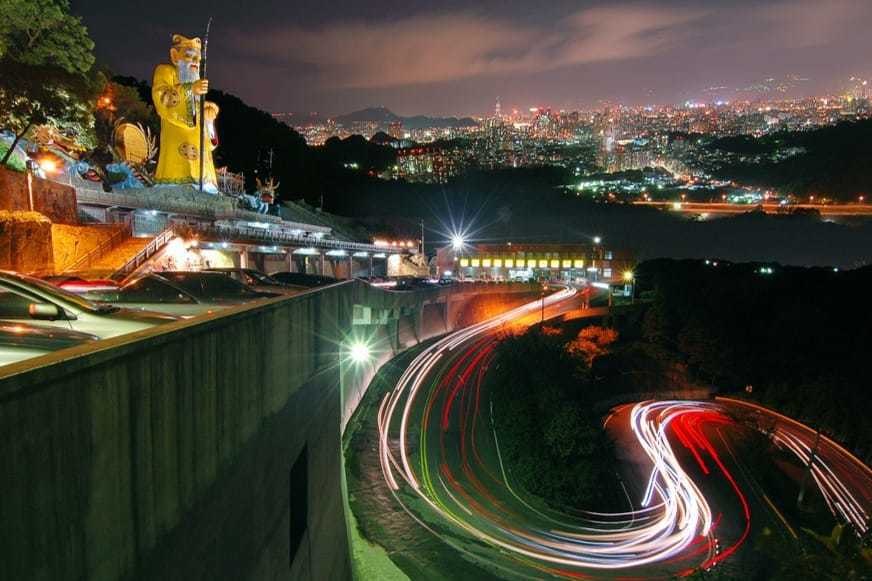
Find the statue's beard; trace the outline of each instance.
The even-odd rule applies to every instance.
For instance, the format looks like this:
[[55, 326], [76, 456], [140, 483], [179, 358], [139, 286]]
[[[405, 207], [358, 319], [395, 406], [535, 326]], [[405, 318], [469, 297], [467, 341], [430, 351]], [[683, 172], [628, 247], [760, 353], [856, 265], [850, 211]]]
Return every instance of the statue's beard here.
[[191, 68], [192, 61], [188, 60], [178, 60], [177, 67], [180, 83], [191, 83], [200, 79], [199, 68]]

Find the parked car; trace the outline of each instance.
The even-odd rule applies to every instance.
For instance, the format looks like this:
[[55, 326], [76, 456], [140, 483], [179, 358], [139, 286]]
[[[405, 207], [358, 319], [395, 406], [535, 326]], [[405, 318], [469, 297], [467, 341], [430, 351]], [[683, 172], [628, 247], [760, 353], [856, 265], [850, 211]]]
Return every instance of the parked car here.
[[9, 271], [0, 271], [0, 320], [12, 321], [77, 331], [94, 335], [102, 339], [149, 328], [153, 326], [179, 320], [175, 317], [155, 312], [134, 311], [107, 304], [97, 303], [36, 278]]
[[267, 274], [255, 269], [245, 268], [211, 268], [204, 270], [207, 272], [215, 272], [224, 274], [254, 290], [262, 292], [273, 292], [283, 294], [295, 294], [306, 288], [305, 286], [288, 284], [280, 281]]
[[275, 272], [270, 274], [271, 277], [284, 284], [299, 286], [307, 288], [312, 288], [332, 284], [340, 281], [337, 278], [327, 276], [303, 273], [287, 272]]
[[98, 340], [98, 336], [56, 327], [49, 327], [9, 321], [0, 321], [0, 366], [6, 365], [69, 347]]
[[398, 277], [396, 280], [396, 284], [393, 290], [404, 291], [432, 288], [438, 285], [438, 281], [429, 278], [419, 277]]
[[79, 276], [71, 275], [46, 276], [42, 279], [53, 285], [92, 300], [99, 300], [108, 293], [117, 292], [120, 287], [117, 282], [109, 279], [85, 279]]
[[186, 318], [219, 310], [259, 299], [281, 296], [277, 293], [267, 293], [254, 290], [224, 274], [212, 272], [169, 271], [145, 275], [126, 284], [120, 290], [112, 303], [131, 309], [151, 309]]

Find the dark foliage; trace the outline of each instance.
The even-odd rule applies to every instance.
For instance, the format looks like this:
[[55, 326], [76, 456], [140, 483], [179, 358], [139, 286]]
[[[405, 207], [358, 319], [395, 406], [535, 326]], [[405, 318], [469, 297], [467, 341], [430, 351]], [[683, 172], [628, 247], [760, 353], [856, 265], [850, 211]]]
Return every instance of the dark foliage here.
[[868, 459], [872, 454], [872, 425], [862, 418], [872, 410], [872, 393], [869, 389], [869, 354], [872, 343], [872, 313], [865, 302], [872, 290], [872, 267], [836, 273], [831, 269], [773, 267], [773, 274], [760, 274], [759, 265], [718, 262], [717, 266], [700, 261], [655, 260], [641, 264], [636, 271], [641, 290], [655, 289], [657, 298], [645, 318], [644, 331], [649, 339], [683, 357], [694, 375], [726, 392], [744, 392], [745, 385], [753, 385], [753, 398], [822, 428], [824, 432], [845, 443]]
[[597, 399], [584, 358], [570, 355], [564, 348], [565, 339], [533, 329], [522, 335], [508, 338], [498, 346], [495, 361], [488, 373], [486, 381], [494, 402], [494, 415], [503, 457], [512, 478], [526, 490], [558, 506], [601, 509], [615, 501], [607, 491], [614, 489], [614, 474], [610, 472], [612, 450], [598, 415], [591, 412], [592, 403]]
[[766, 187], [775, 187], [785, 192], [803, 196], [809, 195], [826, 196], [838, 200], [856, 201], [858, 195], [872, 193], [872, 173], [868, 161], [872, 155], [872, 119], [853, 123], [844, 123], [811, 131], [773, 134], [759, 139], [741, 136], [725, 138], [711, 143], [711, 148], [743, 154], [768, 154], [784, 148], [799, 147], [806, 149], [804, 153], [779, 161], [764, 163], [738, 163], [722, 167], [718, 173], [723, 177]]

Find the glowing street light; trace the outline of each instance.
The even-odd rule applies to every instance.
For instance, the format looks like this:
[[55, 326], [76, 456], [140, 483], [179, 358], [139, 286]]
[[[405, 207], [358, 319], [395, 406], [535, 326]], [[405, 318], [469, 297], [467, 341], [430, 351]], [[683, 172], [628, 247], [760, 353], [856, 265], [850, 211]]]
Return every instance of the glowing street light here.
[[349, 347], [349, 356], [352, 362], [359, 365], [369, 361], [371, 357], [371, 352], [368, 345], [360, 341], [356, 341]]
[[451, 239], [452, 249], [459, 252], [463, 247], [465, 242], [462, 236], [456, 233]]
[[598, 245], [602, 242], [602, 238], [599, 236], [595, 236], [593, 239], [594, 244]]
[[623, 273], [623, 280], [627, 282], [632, 282], [634, 279], [634, 274], [633, 272], [628, 270]]
[[53, 174], [60, 170], [59, 169], [57, 161], [49, 157], [43, 157], [38, 160], [38, 164], [41, 170], [47, 174]]

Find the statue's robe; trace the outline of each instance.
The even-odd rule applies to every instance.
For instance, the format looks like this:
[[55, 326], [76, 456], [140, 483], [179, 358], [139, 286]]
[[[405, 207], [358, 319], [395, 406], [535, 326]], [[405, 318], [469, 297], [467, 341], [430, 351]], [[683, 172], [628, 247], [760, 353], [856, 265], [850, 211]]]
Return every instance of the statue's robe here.
[[[155, 177], [156, 184], [198, 184], [200, 172], [199, 150], [200, 130], [200, 119], [199, 98], [191, 92], [191, 83], [180, 83], [176, 66], [162, 63], [155, 68], [152, 87], [152, 98], [161, 122], [160, 147], [159, 159]], [[204, 173], [204, 184], [218, 185], [211, 151], [215, 148], [207, 130], [204, 143], [205, 154]]]

